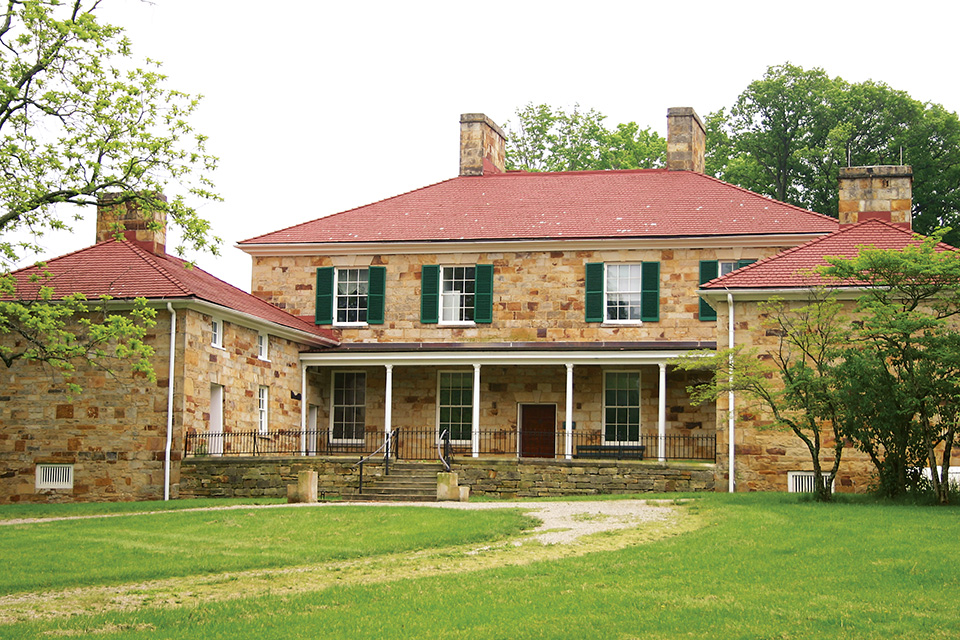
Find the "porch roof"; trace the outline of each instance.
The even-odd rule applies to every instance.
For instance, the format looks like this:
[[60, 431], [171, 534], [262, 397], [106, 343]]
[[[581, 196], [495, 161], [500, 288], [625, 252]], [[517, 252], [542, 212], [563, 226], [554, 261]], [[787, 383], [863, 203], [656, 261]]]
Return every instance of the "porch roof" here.
[[600, 342], [508, 342], [486, 343], [482, 342], [416, 343], [346, 343], [332, 349], [300, 353], [300, 363], [305, 366], [358, 365], [441, 365], [506, 364], [518, 365], [611, 364], [661, 364], [695, 349], [716, 350], [716, 341], [674, 341]]

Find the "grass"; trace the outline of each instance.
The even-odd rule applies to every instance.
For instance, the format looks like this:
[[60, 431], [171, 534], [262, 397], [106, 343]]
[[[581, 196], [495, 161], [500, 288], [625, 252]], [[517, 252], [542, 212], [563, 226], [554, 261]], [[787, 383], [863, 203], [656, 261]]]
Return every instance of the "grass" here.
[[[881, 638], [900, 637], [955, 638], [960, 636], [960, 611], [955, 602], [960, 589], [960, 556], [955, 549], [960, 533], [960, 509], [883, 504], [857, 499], [824, 506], [785, 494], [720, 495], [711, 493], [682, 508], [704, 525], [691, 532], [643, 545], [528, 565], [486, 569], [466, 574], [408, 577], [394, 582], [346, 586], [293, 595], [268, 595], [173, 609], [152, 608], [0, 627], [0, 636], [14, 638], [51, 637], [45, 634], [94, 633], [103, 638], [339, 638], [678, 638]], [[423, 510], [403, 509], [392, 526], [414, 532]], [[376, 540], [368, 536], [357, 544], [357, 553], [377, 553], [363, 548]], [[253, 531], [239, 530], [230, 539], [240, 541]], [[393, 512], [383, 508], [381, 518]]]
[[535, 521], [512, 510], [478, 512], [390, 507], [338, 506], [334, 508], [248, 509], [221, 511], [175, 512], [131, 517], [61, 521], [0, 527], [0, 593], [5, 593], [128, 582], [229, 571], [310, 564], [472, 542], [497, 540], [531, 526]]
[[89, 503], [14, 504], [0, 505], [0, 521], [5, 520], [32, 518], [47, 518], [126, 513], [136, 513], [240, 505], [282, 504], [286, 499], [274, 498], [208, 498], [206, 499], [190, 499], [163, 501]]

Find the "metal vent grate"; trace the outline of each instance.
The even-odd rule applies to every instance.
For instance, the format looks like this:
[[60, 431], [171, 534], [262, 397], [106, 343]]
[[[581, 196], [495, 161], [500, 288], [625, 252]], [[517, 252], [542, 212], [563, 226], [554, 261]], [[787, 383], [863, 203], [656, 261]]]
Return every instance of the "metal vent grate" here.
[[792, 493], [796, 492], [801, 493], [813, 493], [815, 490], [815, 479], [814, 472], [810, 471], [796, 471], [794, 472], [788, 472], [788, 491]]
[[73, 474], [74, 469], [72, 464], [38, 464], [36, 467], [36, 489], [73, 489]]

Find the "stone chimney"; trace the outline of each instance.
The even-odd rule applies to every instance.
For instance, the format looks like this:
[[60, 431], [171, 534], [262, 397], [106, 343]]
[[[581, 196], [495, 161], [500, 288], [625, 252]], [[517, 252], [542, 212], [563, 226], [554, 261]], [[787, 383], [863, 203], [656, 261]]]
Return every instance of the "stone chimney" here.
[[460, 127], [461, 134], [460, 141], [460, 176], [479, 176], [488, 173], [500, 173], [505, 171], [505, 135], [498, 125], [483, 114], [476, 113], [461, 114]]
[[841, 224], [853, 224], [869, 219], [881, 219], [906, 225], [909, 229], [912, 222], [912, 170], [911, 166], [893, 165], [882, 166], [846, 167], [840, 169], [839, 178], [839, 220]]
[[676, 107], [668, 109], [667, 152], [667, 169], [674, 171], [693, 171], [699, 173], [703, 173], [705, 169], [705, 127], [692, 107]]
[[105, 193], [100, 196], [97, 207], [97, 219], [96, 242], [98, 243], [115, 238], [118, 231], [127, 239], [149, 252], [158, 255], [165, 255], [166, 213], [158, 207], [149, 207], [149, 202], [155, 200], [167, 202], [166, 196], [159, 194], [148, 196], [143, 200], [121, 200], [130, 195], [125, 193]]

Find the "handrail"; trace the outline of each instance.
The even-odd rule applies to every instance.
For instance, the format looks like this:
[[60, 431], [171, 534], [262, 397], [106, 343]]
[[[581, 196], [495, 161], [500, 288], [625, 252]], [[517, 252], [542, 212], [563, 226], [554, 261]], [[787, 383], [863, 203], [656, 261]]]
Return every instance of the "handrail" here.
[[[451, 467], [449, 463], [450, 449], [449, 431], [445, 429], [440, 435], [437, 444], [438, 457], [445, 467], [447, 472], [451, 472]], [[442, 441], [444, 445], [444, 450], [441, 450], [440, 445]]]
[[385, 460], [386, 474], [389, 475], [389, 462], [390, 448], [389, 446], [394, 435], [400, 431], [400, 428], [385, 434], [384, 442], [376, 450], [350, 467], [359, 467], [359, 478], [358, 493], [362, 495], [363, 483], [363, 464], [371, 458], [378, 454], [380, 451], [385, 450]]

